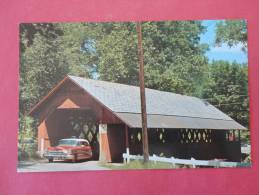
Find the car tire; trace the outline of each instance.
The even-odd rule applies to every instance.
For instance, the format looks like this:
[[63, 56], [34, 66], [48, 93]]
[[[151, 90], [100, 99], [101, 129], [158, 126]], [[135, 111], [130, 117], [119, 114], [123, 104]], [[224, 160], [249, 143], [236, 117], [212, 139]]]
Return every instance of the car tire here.
[[49, 158], [48, 160], [50, 164], [51, 163], [53, 162], [53, 158]]

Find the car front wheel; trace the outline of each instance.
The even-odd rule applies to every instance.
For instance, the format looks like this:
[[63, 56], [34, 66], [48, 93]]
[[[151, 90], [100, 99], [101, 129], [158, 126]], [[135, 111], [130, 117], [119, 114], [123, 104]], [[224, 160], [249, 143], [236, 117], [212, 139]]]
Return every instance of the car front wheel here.
[[53, 158], [49, 158], [48, 160], [50, 164], [51, 163], [53, 162]]

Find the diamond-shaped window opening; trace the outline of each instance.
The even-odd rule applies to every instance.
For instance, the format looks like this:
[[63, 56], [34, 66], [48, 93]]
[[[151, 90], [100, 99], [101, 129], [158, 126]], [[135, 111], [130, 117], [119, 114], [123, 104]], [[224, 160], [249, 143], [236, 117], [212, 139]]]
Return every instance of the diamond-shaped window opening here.
[[206, 140], [206, 133], [204, 131], [203, 133], [202, 137], [203, 135], [203, 140]]
[[233, 134], [235, 138], [235, 140], [239, 141], [239, 136], [238, 131], [233, 130]]
[[225, 136], [226, 136], [226, 140], [228, 140], [228, 133], [226, 133]]
[[198, 135], [198, 139], [201, 140], [201, 133], [199, 131]]
[[141, 134], [142, 133], [138, 132], [137, 137], [138, 141], [140, 142], [142, 138]]
[[84, 139], [85, 137], [85, 135], [82, 131], [79, 136], [79, 138]]
[[91, 126], [92, 132], [96, 133], [97, 130], [96, 125], [92, 125], [94, 126]]
[[162, 140], [163, 138], [163, 133], [160, 133], [159, 136], [159, 140]]
[[196, 132], [194, 132], [193, 137], [194, 141], [196, 138]]
[[192, 137], [190, 130], [188, 134], [188, 139], [190, 140]]
[[83, 127], [84, 134], [85, 133], [87, 133], [89, 129], [89, 126], [85, 124]]
[[90, 130], [87, 136], [88, 141], [91, 141], [93, 139], [93, 135], [91, 131]]

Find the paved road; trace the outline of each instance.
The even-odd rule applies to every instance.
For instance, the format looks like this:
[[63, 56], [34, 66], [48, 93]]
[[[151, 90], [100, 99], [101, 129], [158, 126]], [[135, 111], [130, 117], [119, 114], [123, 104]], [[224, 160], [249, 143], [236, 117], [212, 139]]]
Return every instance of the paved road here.
[[94, 170], [108, 170], [110, 169], [99, 165], [98, 161], [88, 161], [78, 162], [74, 163], [70, 162], [56, 161], [52, 163], [48, 163], [47, 161], [29, 161], [31, 162], [26, 161], [22, 161], [18, 163], [18, 167], [17, 168], [18, 172], [45, 172], [64, 171], [75, 171]]

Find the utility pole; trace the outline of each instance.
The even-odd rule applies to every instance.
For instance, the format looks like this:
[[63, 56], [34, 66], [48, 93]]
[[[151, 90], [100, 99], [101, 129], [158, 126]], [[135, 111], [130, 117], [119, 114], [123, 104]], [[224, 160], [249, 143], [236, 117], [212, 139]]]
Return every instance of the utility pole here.
[[139, 67], [139, 75], [140, 89], [141, 103], [141, 107], [142, 125], [142, 137], [143, 149], [144, 163], [147, 163], [149, 159], [148, 137], [147, 126], [147, 119], [146, 106], [145, 91], [144, 72], [144, 61], [142, 43], [142, 38], [141, 23], [137, 21], [138, 44], [138, 49]]

